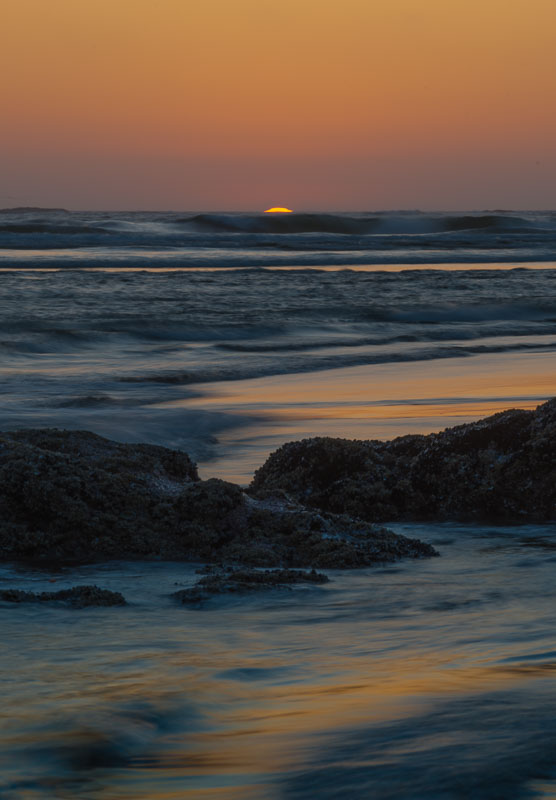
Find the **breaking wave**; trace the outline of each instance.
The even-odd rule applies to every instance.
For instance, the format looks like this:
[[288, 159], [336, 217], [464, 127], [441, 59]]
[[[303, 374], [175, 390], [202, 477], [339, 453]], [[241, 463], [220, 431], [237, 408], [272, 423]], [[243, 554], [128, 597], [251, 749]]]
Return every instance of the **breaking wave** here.
[[370, 215], [302, 214], [290, 213], [277, 215], [273, 214], [202, 214], [182, 219], [182, 223], [218, 231], [245, 233], [270, 233], [275, 234], [320, 233], [354, 235], [363, 236], [371, 234], [408, 234], [445, 233], [469, 230], [491, 231], [534, 230], [538, 228], [532, 221], [520, 216], [496, 214], [470, 214], [457, 216], [417, 214], [405, 215], [374, 214]]
[[256, 361], [236, 363], [232, 366], [219, 365], [212, 368], [203, 366], [186, 372], [181, 371], [160, 373], [156, 369], [151, 372], [120, 376], [117, 380], [124, 384], [155, 384], [181, 386], [238, 380], [247, 380], [286, 374], [304, 373], [356, 366], [388, 364], [399, 364], [471, 357], [477, 355], [500, 354], [505, 353], [555, 351], [556, 341], [541, 343], [536, 341], [487, 344], [479, 343], [462, 345], [454, 344], [422, 346], [405, 350], [399, 349], [387, 352], [369, 351], [350, 353], [313, 353], [306, 355], [297, 355], [292, 351], [287, 361], [274, 360], [262, 364]]
[[28, 209], [0, 209], [0, 247], [3, 259], [12, 259], [9, 249], [29, 256], [34, 250], [43, 257], [54, 250], [65, 250], [90, 265], [92, 254], [101, 261], [130, 259], [178, 260], [189, 266], [217, 258], [220, 266], [232, 265], [243, 259], [246, 265], [278, 264], [284, 258], [295, 265], [297, 258], [311, 258], [312, 254], [340, 263], [358, 263], [358, 259], [375, 258], [390, 253], [402, 263], [422, 261], [424, 256], [443, 261], [477, 259], [477, 251], [492, 251], [496, 260], [556, 260], [556, 212], [476, 212], [461, 214], [409, 212], [248, 214], [244, 213], [68, 212]]

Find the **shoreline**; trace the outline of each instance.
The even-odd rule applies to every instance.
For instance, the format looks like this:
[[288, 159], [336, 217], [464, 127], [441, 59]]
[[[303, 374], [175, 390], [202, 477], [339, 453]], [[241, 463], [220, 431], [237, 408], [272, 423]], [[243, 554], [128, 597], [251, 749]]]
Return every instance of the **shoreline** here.
[[1, 345], [4, 388], [0, 405], [0, 429], [59, 427], [96, 432], [109, 438], [184, 449], [199, 462], [202, 477], [218, 476], [245, 485], [270, 452], [286, 441], [311, 436], [385, 439], [406, 433], [427, 433], [516, 405], [527, 406], [556, 394], [552, 352], [556, 347], [556, 271], [411, 272], [407, 273], [282, 271], [172, 274], [94, 274], [90, 272], [5, 274]]
[[356, 439], [388, 440], [402, 435], [434, 433], [455, 425], [471, 423], [489, 415], [512, 408], [532, 409], [556, 394], [556, 381], [552, 367], [554, 357], [552, 352], [509, 353], [492, 355], [482, 354], [467, 357], [396, 364], [363, 365], [303, 373], [294, 373], [230, 381], [194, 384], [201, 398], [186, 398], [156, 405], [160, 409], [204, 410], [238, 417], [240, 425], [217, 431], [215, 447], [209, 457], [198, 459], [198, 468], [202, 477], [217, 477], [246, 486], [269, 455], [285, 442], [322, 436]]
[[[421, 522], [457, 521], [496, 524], [556, 522], [556, 485], [553, 479], [556, 460], [556, 397], [531, 411], [515, 409], [431, 435], [410, 435], [385, 442], [316, 437], [283, 445], [258, 469], [248, 489], [217, 479], [200, 480], [196, 467], [185, 453], [151, 445], [121, 444], [88, 432], [50, 429], [0, 432], [0, 502], [5, 512], [0, 543], [1, 561], [51, 564], [90, 563], [140, 557], [210, 564], [194, 588], [184, 594], [181, 601], [198, 603], [209, 595], [271, 588], [301, 582], [324, 582], [328, 579], [314, 569], [354, 569], [411, 558], [428, 558], [439, 553], [419, 540], [401, 536], [382, 526], [383, 521]], [[14, 602], [39, 601], [41, 597], [17, 593], [0, 598]]]

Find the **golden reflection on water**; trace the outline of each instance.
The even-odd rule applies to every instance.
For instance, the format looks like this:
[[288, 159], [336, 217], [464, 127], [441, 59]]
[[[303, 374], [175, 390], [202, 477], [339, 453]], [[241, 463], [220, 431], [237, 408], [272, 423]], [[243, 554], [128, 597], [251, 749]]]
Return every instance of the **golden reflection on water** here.
[[[460, 416], [479, 418], [490, 415], [504, 409], [507, 405], [498, 401], [484, 401], [461, 404], [441, 404], [429, 405], [425, 403], [416, 403], [409, 405], [396, 407], [395, 411], [389, 406], [341, 405], [340, 407], [324, 408], [315, 407], [307, 411], [290, 408], [283, 408], [268, 414], [274, 417], [274, 413], [281, 418], [295, 420], [326, 419], [349, 420], [413, 420], [417, 415], [421, 419], [427, 419], [450, 418]], [[520, 400], [516, 405], [524, 409], [533, 409], [539, 404], [539, 400]]]
[[200, 464], [202, 477], [213, 476], [248, 484], [255, 469], [262, 464], [270, 452], [285, 442], [313, 436], [331, 436], [360, 439], [388, 439], [409, 433], [428, 433], [481, 418], [514, 407], [530, 409], [556, 394], [556, 378], [553, 352], [538, 352], [475, 355], [464, 358], [451, 358], [393, 364], [378, 364], [226, 382], [195, 385], [203, 399], [187, 398], [163, 403], [156, 407], [200, 408], [227, 412], [252, 419], [247, 427], [220, 432], [219, 438], [221, 457]]
[[[435, 653], [426, 658], [404, 650], [403, 657], [385, 660], [375, 672], [373, 663], [367, 664], [369, 682], [355, 685], [330, 683], [305, 686], [267, 687], [256, 692], [243, 685], [231, 685], [234, 706], [245, 706], [245, 711], [225, 715], [221, 722], [227, 730], [201, 732], [188, 739], [183, 750], [178, 743], [149, 761], [137, 759], [133, 765], [136, 769], [154, 769], [163, 771], [165, 781], [173, 776], [177, 779], [185, 776], [214, 779], [219, 775], [239, 778], [243, 775], [285, 773], [302, 769], [307, 757], [307, 742], [320, 731], [334, 731], [337, 736], [362, 726], [375, 725], [421, 714], [434, 706], [443, 695], [451, 699], [490, 690], [499, 691], [517, 687], [522, 680], [543, 675], [547, 665], [522, 668], [494, 666], [481, 668], [474, 664], [456, 667], [457, 655]], [[216, 688], [216, 693], [225, 696], [221, 688], [206, 686], [210, 693]], [[268, 726], [260, 726], [261, 719], [272, 721]], [[443, 747], [447, 740], [448, 732], [443, 735]]]
[[[504, 271], [520, 269], [535, 270], [550, 270], [556, 268], [556, 262], [536, 262], [524, 260], [523, 262], [517, 262], [431, 263], [403, 264], [395, 263], [373, 264], [349, 264], [309, 266], [305, 265], [293, 266], [272, 266], [250, 267], [251, 270], [286, 271], [316, 271], [335, 272], [344, 270], [362, 272], [390, 272], [435, 270], [442, 271], [470, 271], [485, 270]], [[246, 268], [241, 266], [224, 267], [208, 266], [162, 266], [112, 267], [104, 266], [92, 267], [80, 266], [87, 263], [87, 254], [82, 254], [79, 270], [85, 272], [104, 272], [109, 273], [132, 272], [151, 272], [155, 273], [172, 272], [221, 272], [240, 271]], [[0, 272], [11, 272], [15, 269], [19, 272], [63, 272], [68, 267], [46, 266], [48, 267], [25, 266], [25, 258], [44, 258], [44, 250], [25, 249], [25, 251], [4, 249], [2, 253], [4, 261], [12, 258], [17, 267], [0, 267]], [[68, 256], [68, 250], [47, 250], [48, 259], [63, 259]], [[157, 252], [148, 251], [148, 258], [156, 256]], [[157, 251], [162, 256], [166, 256], [165, 251]], [[74, 257], [74, 252], [69, 252], [70, 259]], [[89, 257], [94, 258], [96, 254], [92, 253]]]
[[[295, 374], [290, 374], [212, 384], [198, 384], [195, 388], [208, 394], [203, 400], [206, 405], [217, 405], [224, 400], [230, 405], [270, 408], [286, 403], [313, 407], [317, 410], [324, 404], [379, 403], [382, 416], [389, 416], [388, 408], [403, 403], [420, 410], [434, 398], [431, 409], [443, 407], [442, 398], [450, 398], [449, 407], [455, 415], [466, 410], [468, 402], [480, 397], [480, 407], [496, 407], [508, 402], [508, 396], [520, 398], [517, 402], [534, 403], [556, 389], [556, 381], [552, 369], [554, 361], [553, 353], [536, 352], [471, 356], [465, 359], [453, 358], [393, 364], [376, 364]], [[186, 400], [183, 404], [192, 405], [193, 401]]]
[[[78, 616], [74, 611], [46, 611], [38, 628], [30, 611], [23, 609], [24, 626], [9, 612], [6, 629], [18, 624], [18, 650], [10, 655], [8, 686], [1, 715], [6, 724], [1, 738], [6, 770], [14, 768], [10, 751], [47, 753], [39, 768], [46, 770], [52, 797], [98, 800], [172, 800], [179, 798], [249, 798], [278, 800], [282, 795], [271, 787], [276, 776], [294, 775], [316, 761], [315, 749], [327, 758], [327, 737], [346, 742], [354, 732], [400, 724], [414, 736], [409, 746], [442, 750], [448, 740], [457, 745], [462, 734], [455, 728], [419, 733], [420, 719], [459, 698], [469, 700], [469, 708], [481, 709], [481, 696], [552, 683], [556, 662], [549, 635], [554, 598], [530, 592], [533, 602], [515, 601], [515, 577], [503, 564], [522, 557], [511, 548], [485, 551], [481, 540], [478, 563], [461, 548], [463, 562], [442, 558], [392, 568], [333, 574], [333, 582], [318, 590], [222, 604], [198, 611], [175, 607], [165, 598], [184, 568], [174, 564], [168, 574], [154, 564], [147, 592], [134, 564], [123, 589], [132, 603], [121, 610], [99, 610]], [[92, 754], [105, 747], [121, 759], [106, 767], [88, 767]], [[385, 758], [404, 758], [394, 741], [385, 756], [369, 750], [360, 763], [378, 765]], [[43, 800], [44, 793], [16, 793], [17, 800]], [[533, 643], [513, 635], [517, 630], [539, 639]], [[533, 652], [534, 662], [523, 658], [524, 650]]]

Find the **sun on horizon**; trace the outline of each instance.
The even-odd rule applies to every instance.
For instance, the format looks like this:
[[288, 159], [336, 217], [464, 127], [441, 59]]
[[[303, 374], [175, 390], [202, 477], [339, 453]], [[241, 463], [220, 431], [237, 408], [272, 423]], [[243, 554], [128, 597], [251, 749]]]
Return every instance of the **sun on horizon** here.
[[263, 213], [293, 213], [291, 209], [283, 207], [272, 207], [268, 209]]

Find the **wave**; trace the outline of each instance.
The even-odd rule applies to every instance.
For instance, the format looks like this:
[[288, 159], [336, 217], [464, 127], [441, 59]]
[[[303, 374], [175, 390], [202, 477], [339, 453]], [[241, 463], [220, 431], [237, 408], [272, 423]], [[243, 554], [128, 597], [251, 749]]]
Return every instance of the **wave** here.
[[522, 217], [495, 215], [465, 215], [463, 216], [448, 217], [442, 220], [443, 229], [447, 231], [476, 230], [506, 230], [518, 229], [520, 230], [532, 227], [529, 221]]
[[391, 321], [405, 323], [423, 323], [427, 324], [502, 321], [543, 321], [552, 322], [556, 321], [556, 309], [555, 305], [541, 304], [511, 303], [505, 304], [487, 303], [485, 304], [455, 305], [448, 305], [441, 307], [423, 307], [397, 310], [389, 313], [385, 318]]
[[115, 379], [123, 384], [161, 384], [181, 386], [219, 382], [254, 379], [278, 375], [314, 372], [349, 367], [384, 364], [423, 362], [455, 358], [464, 358], [477, 355], [500, 354], [516, 352], [529, 352], [552, 351], [556, 348], [556, 341], [544, 342], [521, 342], [494, 344], [477, 344], [434, 346], [425, 346], [419, 349], [399, 350], [388, 352], [369, 352], [349, 354], [317, 354], [297, 357], [293, 354], [289, 359], [262, 363], [250, 362], [236, 363], [231, 366], [218, 365], [211, 368], [194, 368], [189, 371], [155, 371], [121, 376]]
[[355, 336], [351, 339], [333, 338], [316, 341], [269, 342], [258, 343], [218, 342], [214, 344], [215, 349], [235, 353], [270, 355], [276, 353], [285, 354], [309, 351], [314, 352], [321, 350], [346, 349], [351, 350], [364, 347], [384, 347], [394, 345], [407, 345], [423, 343], [464, 342], [478, 341], [489, 338], [503, 337], [556, 336], [556, 322], [546, 327], [536, 327], [532, 332], [531, 327], [516, 328], [509, 319], [510, 327], [489, 327], [471, 330], [451, 327], [447, 327], [436, 331], [434, 329], [405, 334], [380, 337]]
[[305, 214], [289, 213], [280, 215], [268, 214], [247, 215], [243, 214], [202, 214], [182, 219], [180, 222], [219, 232], [285, 234], [308, 233], [321, 233], [365, 236], [371, 234], [408, 234], [445, 233], [469, 230], [492, 231], [533, 230], [538, 229], [532, 221], [520, 216], [496, 214], [469, 214], [457, 216], [435, 215], [368, 215]]
[[556, 214], [549, 212], [478, 212], [457, 214], [408, 212], [251, 214], [235, 213], [206, 213], [196, 214], [129, 212], [68, 212], [12, 208], [0, 217], [0, 259], [18, 265], [19, 259], [30, 259], [27, 268], [42, 260], [73, 267], [139, 265], [147, 261], [151, 267], [165, 266], [165, 262], [184, 267], [215, 266], [289, 266], [375, 263], [440, 263], [480, 261], [482, 256], [489, 261], [539, 261], [556, 260]]
[[380, 225], [380, 219], [376, 217], [352, 217], [344, 215], [318, 214], [292, 214], [279, 215], [232, 215], [202, 214], [182, 221], [203, 228], [209, 228], [215, 231], [254, 233], [322, 233], [345, 234], [368, 234], [376, 230]]
[[[456, 307], [450, 312], [441, 307], [425, 311], [415, 308], [400, 312], [395, 309], [345, 309], [340, 323], [336, 314], [336, 322], [329, 325], [330, 308], [316, 315], [310, 308], [285, 308], [284, 313], [290, 320], [280, 325], [253, 323], [241, 325], [203, 325], [202, 320], [171, 324], [166, 331], [158, 324], [138, 326], [136, 320], [118, 319], [108, 323], [98, 318], [90, 320], [80, 330], [54, 328], [47, 322], [42, 324], [30, 319], [0, 322], [0, 352], [7, 358], [33, 358], [40, 354], [60, 357], [81, 352], [95, 359], [95, 354], [131, 349], [159, 365], [150, 380], [157, 383], [182, 384], [197, 379], [197, 374], [188, 370], [162, 372], [159, 364], [179, 361], [197, 364], [197, 345], [210, 346], [212, 353], [222, 353], [217, 359], [221, 363], [224, 358], [234, 365], [243, 355], [255, 357], [258, 362], [272, 360], [277, 356], [286, 363], [289, 357], [297, 357], [304, 353], [311, 357], [328, 353], [336, 358], [366, 348], [376, 348], [376, 354], [393, 349], [407, 353], [411, 349], [460, 343], [465, 347], [488, 340], [487, 345], [503, 341], [511, 349], [522, 340], [528, 341], [528, 346], [544, 346], [547, 337], [556, 337], [556, 307], [551, 309], [508, 304], [500, 307]], [[304, 317], [303, 330], [295, 323]], [[123, 382], [138, 382], [132, 375]], [[94, 393], [94, 402], [98, 402], [100, 394]], [[379, 328], [387, 329], [378, 335]]]
[[29, 222], [31, 223], [14, 223], [0, 224], [0, 233], [33, 234], [37, 233], [48, 234], [69, 234], [110, 233], [107, 229], [98, 226], [45, 223]]

